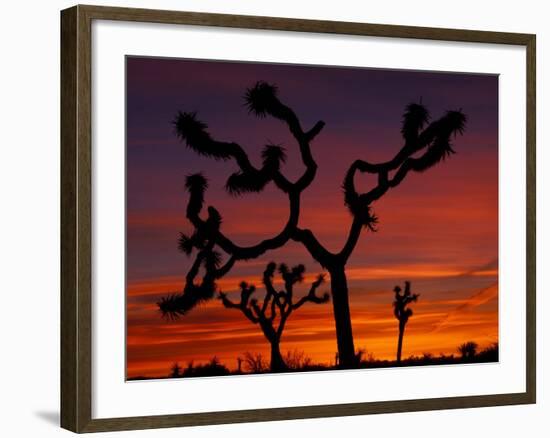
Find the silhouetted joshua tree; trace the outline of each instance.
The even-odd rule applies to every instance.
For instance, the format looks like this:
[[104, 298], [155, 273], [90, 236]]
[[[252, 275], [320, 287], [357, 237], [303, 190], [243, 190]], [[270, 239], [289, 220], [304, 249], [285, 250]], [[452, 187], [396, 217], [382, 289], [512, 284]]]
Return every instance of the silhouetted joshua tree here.
[[410, 287], [410, 281], [405, 281], [405, 289], [402, 295], [400, 286], [395, 286], [394, 290], [395, 294], [395, 299], [393, 303], [395, 317], [399, 320], [399, 331], [397, 351], [397, 364], [401, 364], [402, 347], [405, 327], [409, 319], [413, 314], [413, 310], [407, 307], [410, 303], [417, 301], [419, 294], [411, 294]]
[[239, 286], [241, 290], [240, 302], [232, 302], [225, 293], [220, 292], [219, 296], [225, 307], [239, 309], [253, 324], [259, 324], [264, 335], [271, 345], [270, 371], [275, 372], [281, 372], [288, 369], [280, 351], [280, 342], [286, 322], [291, 314], [307, 302], [319, 304], [327, 302], [329, 298], [328, 292], [321, 296], [316, 295], [316, 291], [324, 281], [324, 275], [320, 274], [312, 284], [308, 293], [297, 300], [294, 299], [294, 286], [303, 281], [305, 269], [303, 265], [298, 265], [290, 269], [284, 263], [277, 266], [284, 283], [284, 289], [277, 291], [273, 284], [273, 278], [277, 265], [273, 261], [267, 265], [263, 275], [262, 281], [265, 288], [265, 293], [261, 302], [252, 296], [256, 290], [255, 286], [243, 281]]
[[[345, 368], [357, 366], [352, 330], [345, 267], [364, 229], [375, 232], [378, 219], [372, 209], [372, 204], [401, 183], [410, 172], [424, 172], [454, 153], [451, 143], [451, 136], [464, 132], [466, 117], [461, 111], [450, 111], [430, 124], [428, 110], [421, 104], [411, 103], [406, 107], [401, 128], [404, 144], [390, 161], [375, 163], [359, 159], [351, 164], [343, 181], [344, 202], [353, 218], [343, 246], [338, 252], [331, 252], [320, 242], [311, 230], [299, 226], [301, 194], [316, 177], [317, 167], [310, 145], [326, 124], [319, 120], [310, 130], [304, 130], [295, 112], [279, 100], [277, 87], [260, 81], [246, 91], [244, 98], [250, 112], [260, 118], [270, 116], [283, 122], [296, 141], [305, 170], [297, 180], [291, 181], [283, 174], [281, 167], [286, 159], [285, 149], [278, 145], [268, 144], [262, 149], [262, 167], [255, 167], [242, 147], [234, 142], [225, 142], [214, 139], [208, 131], [206, 124], [198, 119], [195, 112], [178, 112], [174, 122], [177, 136], [192, 150], [198, 154], [222, 161], [234, 160], [239, 169], [227, 179], [226, 190], [236, 196], [251, 192], [260, 192], [271, 182], [288, 197], [289, 209], [288, 219], [282, 229], [273, 236], [250, 246], [239, 246], [222, 231], [220, 213], [210, 205], [202, 216], [207, 181], [201, 173], [187, 176], [187, 189], [190, 195], [186, 216], [195, 229], [192, 236], [181, 235], [180, 248], [189, 256], [196, 250], [196, 259], [189, 272], [182, 292], [168, 296], [158, 303], [163, 314], [172, 317], [183, 314], [201, 302], [212, 298], [216, 290], [216, 280], [230, 271], [236, 261], [255, 259], [267, 252], [282, 247], [290, 240], [301, 243], [316, 261], [330, 272], [331, 292], [340, 365]], [[358, 172], [376, 175], [376, 185], [366, 192], [358, 192], [355, 185], [355, 177]], [[215, 248], [221, 249], [227, 256], [227, 260], [222, 264]], [[207, 271], [200, 281], [196, 279], [201, 263]]]

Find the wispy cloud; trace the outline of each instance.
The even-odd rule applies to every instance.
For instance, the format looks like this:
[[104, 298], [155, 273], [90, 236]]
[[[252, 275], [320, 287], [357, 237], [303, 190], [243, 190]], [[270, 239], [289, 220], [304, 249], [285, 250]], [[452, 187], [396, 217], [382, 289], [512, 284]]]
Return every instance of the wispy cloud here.
[[464, 313], [484, 304], [498, 297], [498, 282], [488, 287], [482, 289], [473, 295], [463, 303], [450, 312], [434, 327], [433, 332], [436, 332], [450, 325], [451, 325], [459, 319], [463, 317]]

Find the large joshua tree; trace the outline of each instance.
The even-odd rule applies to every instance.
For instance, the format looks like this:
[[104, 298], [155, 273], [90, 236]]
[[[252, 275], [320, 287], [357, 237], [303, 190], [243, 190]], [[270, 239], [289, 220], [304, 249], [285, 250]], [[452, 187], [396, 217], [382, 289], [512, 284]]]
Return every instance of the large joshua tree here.
[[398, 326], [399, 332], [398, 336], [397, 357], [397, 364], [401, 364], [401, 360], [403, 341], [404, 333], [406, 325], [409, 319], [413, 314], [412, 308], [408, 307], [411, 303], [417, 301], [419, 294], [412, 294], [411, 292], [410, 281], [405, 281], [405, 290], [402, 292], [401, 286], [395, 286], [394, 290], [395, 296], [394, 303], [393, 301], [394, 314], [398, 322]]
[[[207, 186], [207, 179], [201, 173], [187, 176], [187, 188], [190, 194], [186, 216], [196, 230], [192, 236], [181, 235], [180, 248], [188, 254], [196, 253], [195, 260], [189, 272], [182, 292], [168, 296], [158, 304], [162, 312], [173, 316], [184, 314], [199, 303], [215, 297], [216, 285], [215, 281], [230, 271], [236, 261], [255, 259], [267, 252], [281, 247], [291, 240], [301, 243], [316, 261], [329, 272], [338, 351], [341, 367], [353, 367], [357, 365], [353, 338], [345, 267], [357, 244], [363, 230], [375, 231], [378, 220], [371, 206], [391, 189], [399, 185], [409, 173], [426, 171], [454, 153], [451, 143], [452, 136], [463, 132], [466, 119], [461, 111], [449, 111], [440, 118], [430, 123], [427, 108], [414, 102], [406, 107], [401, 130], [404, 142], [392, 159], [377, 164], [358, 158], [350, 166], [343, 180], [344, 203], [352, 215], [352, 221], [344, 244], [338, 252], [331, 252], [319, 241], [312, 231], [299, 226], [301, 193], [315, 180], [317, 165], [312, 153], [311, 144], [326, 124], [320, 120], [310, 129], [304, 130], [295, 112], [279, 99], [277, 87], [260, 81], [246, 91], [244, 98], [250, 112], [260, 118], [270, 116], [284, 123], [296, 141], [304, 168], [302, 175], [294, 181], [289, 180], [280, 169], [286, 158], [285, 151], [281, 146], [269, 144], [262, 149], [262, 167], [255, 167], [242, 147], [237, 143], [220, 141], [212, 137], [205, 123], [199, 120], [195, 112], [178, 112], [174, 122], [178, 137], [195, 153], [223, 161], [233, 160], [240, 169], [228, 178], [226, 188], [229, 193], [236, 196], [263, 190], [271, 182], [288, 197], [289, 211], [286, 223], [276, 235], [250, 246], [240, 246], [222, 231], [220, 213], [211, 205], [203, 214], [204, 197]], [[356, 188], [354, 179], [357, 173], [368, 173], [376, 176], [376, 184], [370, 190], [361, 193]], [[217, 250], [223, 251], [228, 257], [222, 264]], [[201, 265], [205, 268], [203, 278], [197, 279]]]
[[283, 280], [284, 289], [276, 290], [273, 283], [274, 276], [277, 265], [271, 261], [267, 266], [263, 274], [262, 282], [265, 288], [265, 292], [261, 303], [253, 295], [256, 290], [255, 286], [243, 281], [240, 285], [240, 299], [237, 303], [233, 301], [224, 293], [220, 291], [219, 296], [226, 308], [239, 309], [249, 321], [259, 325], [271, 348], [271, 357], [270, 368], [272, 372], [280, 372], [288, 369], [280, 352], [280, 343], [286, 323], [291, 314], [308, 302], [319, 304], [327, 302], [329, 298], [329, 293], [319, 296], [315, 293], [324, 280], [324, 275], [320, 274], [311, 285], [308, 293], [296, 300], [294, 296], [294, 286], [304, 280], [305, 265], [298, 265], [290, 269], [284, 264], [278, 265], [278, 270]]

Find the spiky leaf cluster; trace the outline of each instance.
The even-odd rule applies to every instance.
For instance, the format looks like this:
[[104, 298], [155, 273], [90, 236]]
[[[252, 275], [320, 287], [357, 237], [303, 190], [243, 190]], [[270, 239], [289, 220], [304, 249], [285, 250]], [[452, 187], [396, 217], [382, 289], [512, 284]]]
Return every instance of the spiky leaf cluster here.
[[264, 147], [262, 152], [263, 166], [265, 170], [270, 171], [280, 170], [279, 169], [282, 164], [286, 162], [286, 151], [282, 146], [278, 145], [269, 144]]
[[210, 157], [219, 160], [226, 160], [231, 158], [231, 152], [226, 144], [214, 141], [207, 131], [207, 124], [197, 119], [197, 112], [178, 112], [174, 121], [175, 128], [177, 136], [186, 143], [188, 147], [200, 155]]
[[215, 270], [218, 269], [221, 263], [221, 256], [218, 252], [211, 250], [204, 250], [199, 255], [201, 264], [204, 268], [206, 272], [200, 283], [188, 282], [183, 293], [174, 294], [161, 298], [157, 305], [163, 317], [170, 319], [176, 319], [180, 316], [184, 315], [196, 306], [213, 298], [217, 290], [217, 286], [215, 280]]
[[342, 188], [344, 195], [344, 203], [345, 205], [353, 216], [360, 220], [360, 221], [366, 229], [373, 232], [377, 232], [377, 225], [379, 221], [378, 217], [374, 213], [373, 208], [369, 205], [364, 205], [361, 201], [360, 195], [356, 191], [354, 181], [355, 170], [353, 166], [351, 166], [347, 173], [343, 183]]
[[274, 85], [263, 81], [259, 81], [252, 87], [247, 89], [244, 97], [246, 106], [250, 112], [261, 118], [266, 117], [266, 115], [274, 112], [280, 104], [277, 98], [277, 87]]
[[403, 121], [401, 131], [402, 134], [407, 143], [412, 143], [417, 139], [420, 131], [429, 120], [429, 112], [422, 104], [412, 103], [407, 106], [403, 115]]
[[184, 315], [189, 311], [199, 305], [213, 298], [217, 288], [215, 282], [208, 282], [198, 285], [189, 285], [184, 293], [174, 294], [162, 298], [157, 304], [163, 318], [174, 320]]
[[304, 280], [305, 267], [302, 263], [291, 268], [289, 268], [285, 263], [281, 263], [278, 268], [279, 272], [284, 280], [285, 284], [290, 285], [301, 282]]
[[186, 179], [185, 186], [190, 195], [187, 207], [187, 215], [192, 217], [193, 216], [197, 216], [200, 212], [203, 206], [204, 202], [204, 195], [208, 185], [206, 178], [200, 173], [187, 175]]
[[263, 166], [260, 170], [250, 169], [233, 173], [228, 179], [226, 183], [226, 190], [233, 195], [240, 195], [244, 193], [257, 192], [261, 192], [269, 182], [273, 179], [275, 172], [279, 171], [281, 164], [285, 162], [286, 158], [286, 154], [284, 148], [279, 145], [266, 145], [262, 152]]
[[[191, 254], [194, 248], [201, 250], [205, 248], [207, 243], [215, 236], [220, 227], [222, 222], [222, 218], [220, 214], [215, 208], [210, 206], [207, 210], [208, 214], [208, 218], [202, 223], [196, 224], [195, 230], [192, 235], [181, 233], [178, 242], [178, 248], [187, 255]], [[204, 203], [204, 195], [205, 191], [208, 186], [206, 178], [201, 173], [186, 176], [186, 188], [189, 192], [190, 196], [187, 207], [187, 216], [191, 218], [196, 218], [201, 211]]]
[[178, 249], [187, 255], [191, 255], [194, 248], [198, 248], [202, 246], [202, 242], [197, 239], [196, 233], [190, 236], [180, 232], [180, 236], [178, 240]]
[[415, 170], [422, 172], [432, 167], [442, 161], [449, 156], [456, 152], [452, 147], [451, 138], [453, 135], [462, 134], [465, 128], [466, 116], [460, 111], [448, 111], [442, 118], [433, 123], [430, 127], [433, 131], [433, 139], [424, 155], [420, 158], [415, 160]]
[[239, 171], [231, 174], [226, 183], [226, 190], [233, 195], [240, 195], [244, 193], [261, 192], [270, 181], [271, 179], [266, 171], [250, 170], [246, 172]]

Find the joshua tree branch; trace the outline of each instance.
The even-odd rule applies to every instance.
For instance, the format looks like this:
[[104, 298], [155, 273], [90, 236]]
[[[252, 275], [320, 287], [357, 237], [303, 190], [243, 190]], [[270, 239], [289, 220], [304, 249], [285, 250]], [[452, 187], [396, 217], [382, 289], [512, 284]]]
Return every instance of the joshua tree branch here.
[[301, 192], [311, 184], [315, 177], [317, 169], [317, 165], [312, 155], [310, 145], [310, 141], [321, 131], [325, 124], [324, 122], [320, 121], [307, 133], [302, 133], [297, 139], [299, 143], [302, 160], [307, 169], [294, 185], [295, 190]]
[[198, 274], [204, 256], [202, 252], [198, 253], [193, 264], [191, 268], [188, 272], [186, 276], [186, 285], [191, 284], [195, 281], [194, 280]]
[[255, 86], [247, 90], [245, 100], [250, 112], [254, 113], [260, 117], [264, 117], [268, 114], [273, 117], [285, 122], [298, 143], [303, 163], [306, 167], [306, 171], [293, 186], [293, 190], [300, 192], [310, 185], [316, 174], [317, 166], [311, 153], [310, 143], [320, 132], [326, 123], [319, 121], [308, 131], [304, 133], [298, 118], [293, 110], [281, 102], [277, 95], [277, 87], [265, 82], [258, 82]]
[[228, 297], [226, 293], [220, 292], [219, 295], [220, 300], [221, 300], [224, 307], [229, 308], [234, 308], [238, 309], [242, 307], [240, 302], [238, 303], [234, 302], [230, 299]]
[[325, 276], [321, 273], [317, 278], [312, 284], [310, 288], [309, 293], [301, 298], [296, 303], [291, 306], [292, 310], [296, 310], [300, 307], [307, 302], [312, 302], [317, 304], [326, 303], [329, 299], [329, 294], [325, 292], [322, 296], [317, 296], [316, 292], [319, 286], [325, 282]]
[[[364, 160], [357, 160], [352, 163], [346, 175], [343, 185], [346, 205], [354, 217], [345, 245], [338, 255], [344, 264], [354, 250], [361, 233], [361, 224], [375, 232], [378, 219], [372, 212], [371, 204], [379, 199], [391, 188], [398, 186], [411, 170], [417, 172], [422, 172], [432, 167], [454, 152], [451, 145], [451, 136], [463, 132], [466, 118], [460, 111], [450, 111], [440, 119], [431, 123], [424, 131], [420, 132], [429, 117], [427, 110], [421, 105], [412, 104], [407, 107], [404, 117], [402, 131], [405, 143], [398, 153], [390, 161], [374, 164]], [[364, 173], [377, 174], [377, 185], [366, 193], [359, 194], [355, 187], [354, 179], [357, 172]], [[418, 159], [411, 156], [417, 152], [425, 148], [424, 152]], [[390, 179], [389, 172], [395, 170], [395, 175]]]
[[353, 252], [356, 246], [364, 226], [363, 222], [357, 217], [354, 217], [349, 231], [348, 237], [344, 246], [340, 252], [337, 256], [341, 261], [345, 264]]
[[[263, 164], [261, 168], [254, 167], [244, 149], [235, 142], [222, 142], [211, 137], [206, 124], [197, 119], [196, 113], [178, 113], [174, 122], [177, 135], [191, 149], [199, 154], [221, 160], [233, 159], [239, 167], [240, 171], [230, 176], [226, 186], [230, 192], [237, 194], [248, 191], [261, 191], [271, 180], [282, 191], [289, 195], [289, 215], [287, 223], [277, 235], [252, 246], [244, 247], [238, 245], [220, 231], [221, 217], [215, 207], [208, 207], [208, 219], [202, 219], [200, 215], [204, 202], [204, 194], [207, 187], [207, 181], [201, 174], [188, 176], [186, 185], [191, 195], [187, 208], [187, 217], [196, 229], [191, 237], [182, 235], [179, 246], [189, 255], [195, 247], [200, 251], [207, 244], [211, 249], [217, 245], [230, 256], [229, 262], [220, 269], [221, 276], [228, 272], [236, 260], [244, 260], [256, 258], [268, 251], [281, 247], [288, 242], [297, 227], [300, 208], [300, 195], [305, 188], [310, 185], [316, 174], [317, 166], [311, 153], [310, 143], [322, 130], [325, 122], [319, 121], [308, 131], [304, 133], [298, 118], [292, 109], [285, 105], [278, 99], [276, 87], [259, 81], [254, 87], [248, 90], [245, 99], [251, 111], [262, 117], [268, 114], [285, 122], [298, 143], [302, 160], [307, 169], [294, 185], [280, 171], [280, 167], [286, 158], [283, 147], [268, 144], [262, 152]], [[190, 277], [194, 278], [197, 274], [190, 271]], [[199, 256], [197, 255], [196, 265], [200, 266]], [[193, 289], [186, 286], [185, 291]], [[269, 300], [265, 302], [267, 308]]]
[[186, 145], [200, 155], [208, 156], [218, 160], [228, 160], [233, 158], [239, 167], [239, 172], [233, 174], [228, 180], [226, 186], [231, 193], [238, 194], [249, 191], [261, 191], [270, 181], [274, 181], [278, 188], [287, 194], [291, 191], [301, 192], [310, 184], [315, 175], [317, 167], [311, 153], [309, 143], [323, 128], [325, 122], [319, 121], [306, 134], [303, 131], [298, 118], [292, 109], [285, 105], [278, 99], [276, 87], [263, 82], [259, 82], [252, 88], [248, 89], [245, 99], [250, 111], [261, 117], [268, 114], [285, 122], [288, 126], [290, 131], [299, 144], [300, 151], [306, 170], [297, 183], [293, 184], [280, 172], [280, 166], [286, 159], [283, 148], [275, 145], [267, 145], [262, 152], [263, 166], [259, 169], [252, 165], [247, 154], [241, 146], [234, 142], [223, 142], [213, 139], [207, 129], [207, 125], [197, 119], [196, 113], [178, 113], [174, 122], [177, 134], [181, 140], [185, 141]]
[[241, 290], [241, 294], [240, 301], [236, 303], [230, 300], [225, 293], [221, 292], [220, 291], [219, 296], [225, 308], [233, 308], [240, 309], [241, 311], [251, 322], [256, 323], [260, 322], [260, 314], [258, 312], [255, 316], [250, 307], [254, 308], [255, 301], [249, 299], [251, 294], [253, 293], [255, 289], [254, 286], [249, 286], [247, 283], [243, 282], [240, 285]]
[[273, 285], [273, 277], [276, 269], [276, 265], [274, 262], [270, 262], [267, 266], [263, 274], [263, 276], [262, 281], [265, 287], [267, 292], [271, 295], [275, 296], [277, 293]]
[[262, 302], [261, 311], [261, 313], [265, 315], [266, 312], [270, 304], [272, 296], [270, 293], [266, 293]]
[[260, 318], [254, 315], [252, 311], [248, 308], [241, 308], [242, 313], [252, 322], [254, 323], [258, 323], [260, 322]]
[[215, 271], [214, 275], [216, 279], [222, 278], [224, 276], [231, 270], [234, 265], [236, 258], [232, 255], [225, 264], [221, 267]]
[[305, 139], [309, 142], [311, 141], [318, 135], [325, 125], [325, 122], [321, 121], [319, 121], [314, 125], [315, 126], [303, 135], [305, 135]]
[[284, 330], [285, 325], [288, 318], [289, 317], [292, 310], [290, 307], [289, 310], [283, 313], [282, 314], [276, 332], [276, 336], [280, 339]]
[[270, 313], [269, 320], [272, 321], [276, 318], [277, 315], [278, 299], [276, 295], [273, 295], [272, 297], [270, 309]]
[[213, 139], [207, 129], [207, 125], [197, 119], [196, 113], [186, 113], [178, 112], [174, 123], [178, 137], [191, 149], [200, 155], [211, 157], [217, 160], [225, 160], [234, 159], [240, 169], [238, 173], [231, 176], [227, 183], [227, 187], [230, 192], [237, 193], [244, 191], [260, 191], [276, 176], [276, 184], [283, 192], [288, 192], [292, 185], [279, 171], [280, 163], [285, 160], [284, 151], [280, 148], [269, 145], [264, 148], [264, 162], [261, 169], [254, 167], [251, 163], [248, 156], [242, 147], [234, 142], [224, 142]]
[[[422, 111], [423, 116], [420, 122], [411, 121], [411, 104], [404, 116], [404, 121], [402, 132], [405, 138], [405, 144], [392, 160], [384, 163], [375, 164], [362, 160], [356, 160], [349, 169], [344, 182], [344, 189], [346, 193], [346, 202], [351, 209], [359, 196], [361, 206], [370, 204], [381, 197], [388, 189], [397, 186], [404, 178], [410, 170], [422, 172], [430, 168], [454, 153], [451, 144], [451, 136], [463, 132], [466, 118], [461, 111], [450, 111], [440, 119], [431, 123], [422, 133], [418, 134], [428, 116], [427, 110], [420, 105], [414, 104], [414, 111]], [[365, 195], [357, 195], [354, 184], [354, 176], [357, 171], [364, 173], [378, 174], [378, 185]], [[413, 158], [412, 155], [426, 147], [426, 150], [420, 158]], [[407, 125], [414, 122], [415, 135], [410, 133], [411, 128]], [[398, 169], [394, 177], [389, 179], [388, 172]]]
[[265, 315], [262, 311], [262, 310], [258, 304], [257, 300], [252, 300], [250, 303], [250, 308], [253, 312], [258, 320], [260, 321], [265, 320]]
[[[208, 230], [210, 239], [214, 241], [223, 251], [229, 254], [236, 260], [244, 260], [256, 258], [270, 250], [276, 249], [284, 245], [291, 237], [292, 232], [296, 227], [298, 222], [300, 207], [300, 194], [290, 193], [289, 198], [290, 207], [289, 216], [286, 225], [280, 233], [273, 237], [262, 241], [255, 245], [246, 247], [240, 246], [236, 244], [230, 239], [218, 228]], [[188, 209], [187, 217], [198, 230], [207, 229], [208, 220], [202, 220], [199, 215], [204, 201], [201, 199], [200, 208]], [[190, 199], [190, 204], [197, 196], [190, 190], [191, 194]], [[212, 207], [208, 207], [209, 217], [213, 214], [212, 211], [217, 211]]]
[[293, 232], [291, 237], [294, 241], [302, 243], [316, 261], [317, 261], [324, 267], [328, 267], [332, 262], [334, 258], [334, 254], [325, 249], [322, 245], [317, 239], [311, 230], [307, 229], [303, 229], [296, 227]]
[[[201, 300], [206, 299], [212, 295], [211, 290], [217, 288], [214, 281], [227, 273], [237, 260], [256, 258], [269, 250], [281, 247], [291, 238], [291, 233], [298, 223], [300, 199], [299, 194], [289, 193], [290, 209], [288, 221], [283, 230], [276, 236], [249, 247], [241, 247], [235, 244], [220, 231], [221, 217], [216, 208], [208, 207], [208, 217], [204, 221], [200, 216], [204, 201], [204, 193], [207, 187], [207, 181], [201, 174], [187, 176], [186, 186], [190, 193], [190, 197], [187, 209], [187, 216], [195, 228], [195, 233], [190, 237], [182, 235], [180, 239], [180, 248], [190, 255], [194, 247], [199, 250], [191, 268], [186, 277], [186, 283], [182, 295], [189, 294], [189, 298], [181, 296], [177, 300], [175, 295], [171, 295], [169, 300], [162, 300], [159, 305], [163, 314], [177, 315], [185, 313]], [[220, 269], [216, 266], [209, 266], [201, 284], [197, 286], [194, 282], [201, 265], [205, 260], [205, 254], [214, 254], [213, 249], [216, 245], [229, 255], [228, 261]], [[200, 290], [200, 296], [196, 294]], [[178, 304], [182, 308], [177, 308]], [[194, 294], [198, 296], [190, 296]]]
[[300, 200], [299, 196], [293, 194], [289, 196], [290, 204], [290, 209], [288, 221], [282, 231], [277, 235], [272, 238], [263, 240], [263, 241], [253, 246], [247, 247], [242, 247], [232, 244], [226, 237], [219, 233], [220, 240], [219, 241], [220, 246], [225, 250], [224, 246], [228, 246], [229, 252], [233, 254], [237, 259], [251, 259], [256, 258], [270, 250], [276, 249], [284, 245], [290, 239], [292, 230], [297, 226], [300, 207]]

